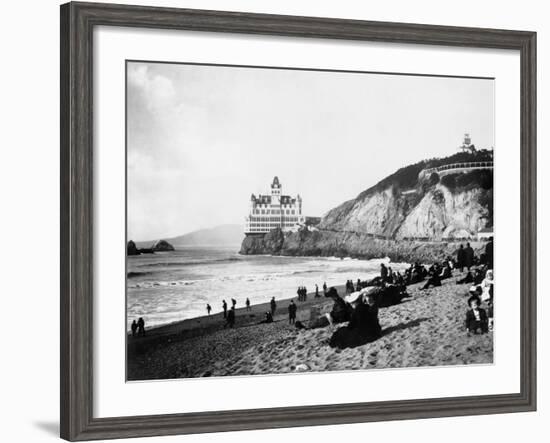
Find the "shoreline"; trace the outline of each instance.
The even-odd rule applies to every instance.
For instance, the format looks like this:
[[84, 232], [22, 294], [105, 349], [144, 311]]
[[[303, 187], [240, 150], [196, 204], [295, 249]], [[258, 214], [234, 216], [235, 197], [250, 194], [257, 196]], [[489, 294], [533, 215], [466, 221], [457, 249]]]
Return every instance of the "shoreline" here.
[[[467, 305], [468, 285], [455, 285], [456, 280], [465, 274], [455, 272], [452, 278], [444, 280], [442, 287], [420, 290], [424, 282], [411, 285], [406, 289], [410, 296], [399, 304], [380, 309], [380, 321], [383, 331], [382, 337], [371, 343], [343, 350], [332, 348], [327, 344], [330, 337], [341, 325], [312, 330], [298, 330], [288, 323], [288, 301], [293, 298], [298, 307], [297, 320], [307, 320], [312, 310], [316, 314], [331, 310], [332, 302], [321, 290], [318, 299], [309, 291], [306, 302], [298, 302], [296, 296], [278, 300], [273, 324], [260, 324], [264, 312], [269, 309], [269, 301], [251, 306], [251, 312], [237, 306], [235, 327], [224, 329], [221, 313], [184, 320], [146, 330], [146, 337], [127, 337], [127, 367], [128, 381], [233, 375], [276, 374], [297, 372], [302, 365], [315, 372], [336, 370], [414, 367], [493, 363], [492, 333], [476, 336], [466, 334], [463, 325]], [[341, 285], [336, 287], [341, 296], [345, 295], [345, 288]]]

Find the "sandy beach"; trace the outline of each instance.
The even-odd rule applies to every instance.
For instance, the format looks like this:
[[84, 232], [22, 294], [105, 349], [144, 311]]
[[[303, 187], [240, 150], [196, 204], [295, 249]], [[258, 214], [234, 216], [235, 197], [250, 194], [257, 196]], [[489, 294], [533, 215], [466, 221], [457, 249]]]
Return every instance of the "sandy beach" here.
[[[218, 314], [191, 319], [147, 330], [146, 337], [128, 337], [128, 358], [127, 377], [129, 381], [211, 376], [293, 373], [303, 371], [328, 371], [473, 364], [488, 364], [493, 362], [493, 332], [482, 335], [468, 335], [463, 325], [467, 307], [468, 285], [456, 285], [456, 281], [465, 274], [456, 272], [454, 276], [443, 281], [441, 287], [420, 290], [424, 282], [408, 286], [407, 291], [410, 296], [397, 305], [379, 309], [379, 316], [383, 336], [376, 341], [344, 350], [331, 348], [328, 343], [331, 336], [341, 325], [312, 330], [299, 330], [288, 324], [288, 303], [290, 299], [277, 301], [277, 311], [271, 324], [259, 324], [269, 307], [269, 302], [252, 306], [250, 312], [237, 305], [235, 328], [225, 329], [222, 314]], [[324, 297], [321, 290], [321, 297], [317, 298], [310, 292], [306, 302], [299, 302], [293, 297], [298, 306], [297, 320], [307, 320], [313, 314], [329, 312], [333, 301]], [[336, 287], [341, 295], [345, 295], [344, 287]]]

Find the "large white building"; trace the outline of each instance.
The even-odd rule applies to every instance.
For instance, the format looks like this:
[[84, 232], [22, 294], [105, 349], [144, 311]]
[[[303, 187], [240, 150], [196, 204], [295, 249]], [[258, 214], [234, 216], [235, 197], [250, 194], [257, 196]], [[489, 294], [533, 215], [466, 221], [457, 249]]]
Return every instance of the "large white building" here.
[[251, 195], [250, 204], [250, 211], [245, 220], [245, 234], [257, 234], [266, 233], [275, 228], [280, 228], [285, 231], [296, 229], [300, 225], [305, 224], [306, 217], [302, 215], [302, 200], [299, 194], [294, 199], [291, 196], [282, 194], [282, 187], [277, 176], [275, 176], [271, 185], [271, 195]]

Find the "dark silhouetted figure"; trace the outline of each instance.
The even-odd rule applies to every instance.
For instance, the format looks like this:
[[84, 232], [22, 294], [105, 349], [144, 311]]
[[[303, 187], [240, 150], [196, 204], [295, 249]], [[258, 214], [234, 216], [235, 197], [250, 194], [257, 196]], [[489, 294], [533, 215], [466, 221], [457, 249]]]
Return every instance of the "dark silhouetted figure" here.
[[461, 244], [457, 252], [457, 268], [462, 272], [465, 265], [465, 251], [463, 245]]
[[141, 316], [138, 320], [137, 324], [138, 330], [138, 335], [140, 336], [144, 336], [145, 334], [145, 322], [143, 318]]
[[323, 286], [323, 290], [325, 295], [327, 294], [327, 287], [328, 289], [326, 282], [324, 282]]
[[422, 288], [423, 290], [427, 289], [431, 286], [437, 287], [441, 286], [441, 279], [439, 274], [439, 270], [440, 269], [436, 268], [429, 272], [431, 274], [426, 283]]
[[388, 270], [386, 266], [382, 263], [380, 266], [380, 276], [382, 281], [384, 282], [387, 280], [388, 276]]
[[275, 300], [275, 296], [274, 298], [273, 296], [270, 302], [271, 311], [271, 315], [274, 316], [276, 311], [277, 305]]
[[228, 326], [231, 328], [233, 328], [235, 323], [235, 310], [234, 305], [229, 311], [227, 314], [227, 318], [224, 327]]
[[250, 306], [250, 302], [249, 298], [247, 298], [245, 304], [246, 302], [246, 310], [249, 311], [251, 310]]
[[226, 319], [227, 317], [227, 308], [228, 308], [227, 304], [225, 300], [224, 299], [222, 304], [223, 310], [223, 318]]
[[474, 278], [471, 272], [472, 271], [468, 271], [465, 277], [456, 281], [457, 286], [458, 285], [461, 284], [472, 283], [474, 282]]
[[273, 323], [273, 317], [271, 313], [272, 312], [266, 311], [265, 315], [265, 319], [260, 322], [261, 324], [268, 323]]
[[486, 245], [485, 250], [485, 254], [488, 268], [493, 270], [493, 238], [491, 237]]
[[319, 288], [317, 284], [315, 284], [315, 296], [316, 298], [320, 296], [319, 292]]
[[474, 253], [473, 249], [470, 245], [470, 243], [467, 243], [467, 245], [464, 251], [465, 254], [464, 265], [469, 271], [472, 266], [473, 266], [474, 262]]
[[206, 307], [206, 308], [208, 316], [210, 316], [212, 308], [211, 307], [208, 303]]
[[233, 310], [236, 306], [237, 301], [236, 300], [232, 298], [231, 300], [232, 304], [232, 305]]
[[355, 310], [354, 308], [348, 325], [340, 328], [333, 334], [329, 342], [330, 347], [345, 348], [359, 346], [371, 341], [375, 340], [381, 336], [381, 328], [378, 317], [378, 309], [374, 296], [369, 295], [367, 298], [367, 303], [363, 302], [362, 297], [357, 300]]
[[138, 326], [136, 320], [134, 319], [131, 325], [132, 336], [136, 337], [136, 332], [138, 328]]
[[289, 324], [294, 324], [295, 322], [296, 317], [297, 307], [293, 300], [291, 300], [289, 306], [288, 305], [289, 320]]

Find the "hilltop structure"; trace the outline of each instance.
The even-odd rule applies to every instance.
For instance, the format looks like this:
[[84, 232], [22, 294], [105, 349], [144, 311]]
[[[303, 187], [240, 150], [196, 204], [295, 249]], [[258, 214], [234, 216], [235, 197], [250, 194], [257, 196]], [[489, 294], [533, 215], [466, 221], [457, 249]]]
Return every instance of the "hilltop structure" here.
[[261, 195], [256, 196], [252, 194], [250, 200], [250, 209], [249, 214], [245, 220], [245, 235], [264, 234], [269, 232], [273, 229], [279, 228], [283, 231], [290, 231], [295, 230], [301, 225], [305, 225], [306, 217], [302, 215], [302, 200], [299, 194], [294, 198], [289, 195], [283, 195], [282, 190], [282, 185], [276, 175], [271, 185], [271, 195]]

